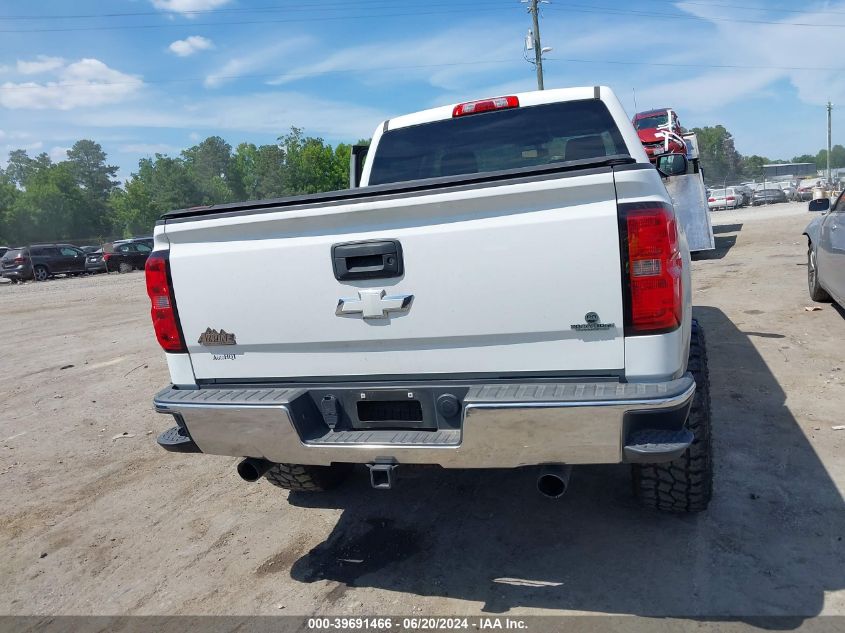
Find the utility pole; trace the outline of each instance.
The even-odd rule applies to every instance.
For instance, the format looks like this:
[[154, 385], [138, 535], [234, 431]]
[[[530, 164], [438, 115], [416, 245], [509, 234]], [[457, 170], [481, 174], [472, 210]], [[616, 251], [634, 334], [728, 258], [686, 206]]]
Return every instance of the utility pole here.
[[827, 106], [827, 175], [828, 185], [832, 185], [831, 160], [831, 137], [832, 139], [831, 131], [832, 103], [828, 101]]
[[533, 21], [534, 48], [538, 90], [544, 90], [544, 86], [542, 62], [542, 51], [539, 27], [539, 17], [538, 0], [530, 0], [529, 11], [532, 15]]
[[536, 69], [538, 90], [544, 90], [544, 82], [542, 62], [544, 54], [552, 50], [550, 47], [542, 48], [539, 26], [539, 4], [548, 4], [550, 0], [519, 0], [523, 3], [528, 3], [528, 12], [532, 14], [533, 24], [533, 28], [529, 33], [526, 43], [526, 50], [534, 50], [534, 59], [533, 63]]

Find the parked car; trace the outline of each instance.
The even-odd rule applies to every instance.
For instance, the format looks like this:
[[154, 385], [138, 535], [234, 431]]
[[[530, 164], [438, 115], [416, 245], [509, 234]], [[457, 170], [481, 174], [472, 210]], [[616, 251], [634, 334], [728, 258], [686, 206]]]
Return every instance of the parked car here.
[[686, 154], [687, 149], [683, 137], [683, 129], [677, 116], [672, 108], [662, 108], [639, 113], [634, 116], [633, 124], [649, 159], [654, 163], [659, 155], [670, 153]]
[[737, 208], [742, 205], [743, 195], [733, 187], [711, 190], [708, 200], [708, 205], [711, 210], [720, 208], [731, 209]]
[[0, 273], [4, 277], [16, 281], [22, 281], [32, 279], [43, 281], [57, 274], [72, 275], [85, 273], [85, 254], [81, 249], [69, 244], [37, 244], [25, 247], [10, 249], [0, 260]]
[[788, 200], [793, 200], [797, 199], [797, 188], [790, 182], [785, 181], [777, 183], [776, 186], [782, 190], [785, 194]]
[[822, 187], [824, 182], [819, 178], [813, 178], [809, 179], [804, 179], [799, 182], [797, 188], [797, 198], [802, 201], [809, 201], [813, 199], [813, 190]]
[[834, 300], [845, 309], [845, 193], [838, 195], [836, 202], [832, 206], [829, 198], [813, 199], [809, 204], [809, 211], [824, 213], [812, 220], [803, 233], [808, 238], [808, 288], [811, 300], [820, 302]]
[[123, 240], [104, 245], [101, 256], [107, 272], [117, 271], [122, 273], [144, 268], [147, 258], [153, 247], [153, 240], [149, 238], [142, 238], [138, 239]]
[[739, 185], [734, 187], [735, 191], [739, 193], [742, 197], [742, 201], [740, 206], [745, 206], [750, 205], [753, 194], [753, 190], [751, 187], [744, 185]]
[[752, 197], [752, 206], [757, 206], [776, 203], [787, 202], [787, 197], [785, 192], [779, 188], [766, 188], [755, 191]]
[[[368, 466], [372, 487], [389, 490], [406, 464], [434, 464], [449, 468], [541, 468], [536, 487], [550, 497], [564, 494], [571, 464], [630, 463], [636, 495], [648, 507], [679, 513], [703, 511], [711, 497], [712, 471], [709, 390], [704, 334], [692, 315], [690, 254], [661, 175], [648, 160], [619, 101], [608, 87], [588, 87], [531, 92], [455, 104], [394, 118], [377, 126], [360, 176], [361, 189], [170, 212], [156, 225], [156, 249], [146, 262], [146, 282], [156, 340], [167, 354], [171, 383], [154, 397], [156, 411], [169, 416], [172, 426], [157, 439], [169, 451], [238, 456], [240, 477], [308, 494], [339, 485], [357, 463]], [[684, 154], [664, 163], [666, 176], [685, 174], [689, 166]], [[540, 148], [562, 145], [563, 153], [538, 163]], [[359, 183], [353, 161], [350, 185]]]
[[101, 248], [87, 254], [85, 266], [86, 272], [93, 274], [107, 272], [106, 262], [103, 259], [103, 249]]

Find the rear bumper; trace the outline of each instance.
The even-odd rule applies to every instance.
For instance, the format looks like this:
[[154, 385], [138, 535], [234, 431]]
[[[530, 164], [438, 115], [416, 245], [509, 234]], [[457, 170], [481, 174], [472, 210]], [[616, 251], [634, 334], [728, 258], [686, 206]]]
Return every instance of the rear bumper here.
[[25, 280], [32, 279], [33, 276], [32, 269], [19, 267], [17, 268], [0, 270], [0, 276], [10, 279], [17, 280]]
[[[434, 464], [450, 468], [502, 468], [555, 463], [576, 464], [667, 461], [681, 456], [693, 439], [684, 425], [695, 390], [694, 379], [688, 374], [679, 379], [662, 383], [577, 382], [547, 383], [515, 382], [456, 386], [464, 392], [453, 429], [441, 426], [436, 430], [330, 430], [307, 388], [246, 386], [189, 390], [166, 388], [154, 397], [156, 411], [172, 415], [199, 451], [212, 454], [264, 458], [272, 462], [321, 465], [337, 462], [364, 463]], [[415, 383], [401, 386], [410, 390], [427, 388]], [[332, 389], [341, 393], [347, 386], [332, 385]], [[351, 384], [347, 389], [352, 392], [362, 388]]]

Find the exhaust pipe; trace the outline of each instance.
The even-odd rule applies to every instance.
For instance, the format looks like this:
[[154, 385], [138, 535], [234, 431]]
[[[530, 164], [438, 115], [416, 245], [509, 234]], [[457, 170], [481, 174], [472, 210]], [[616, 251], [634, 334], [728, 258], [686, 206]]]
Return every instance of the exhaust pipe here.
[[538, 476], [537, 483], [537, 487], [540, 493], [549, 498], [559, 498], [563, 496], [568, 489], [572, 467], [569, 465], [548, 467]]
[[248, 482], [255, 482], [259, 479], [273, 466], [272, 462], [262, 459], [247, 457], [237, 465], [237, 471], [241, 478]]

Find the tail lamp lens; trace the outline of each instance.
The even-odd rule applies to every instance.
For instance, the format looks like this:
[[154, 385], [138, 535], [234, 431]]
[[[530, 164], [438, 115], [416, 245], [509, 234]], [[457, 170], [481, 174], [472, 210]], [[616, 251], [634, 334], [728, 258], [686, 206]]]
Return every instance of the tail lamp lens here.
[[683, 262], [680, 251], [677, 223], [673, 210], [659, 203], [640, 203], [620, 206], [627, 235], [627, 289], [629, 294], [630, 318], [628, 334], [649, 334], [670, 331], [679, 327], [682, 320], [683, 298], [682, 278]]
[[168, 253], [165, 251], [154, 252], [147, 258], [145, 267], [147, 291], [151, 301], [151, 316], [157, 340], [163, 349], [168, 352], [185, 352], [186, 350], [179, 323], [170, 282]]

